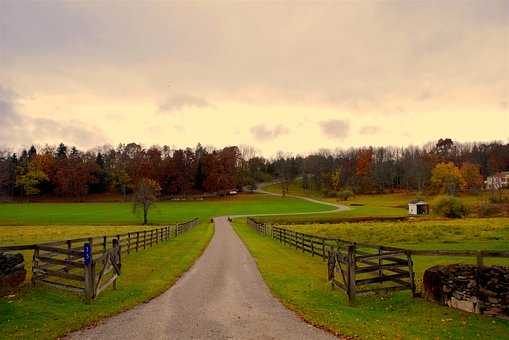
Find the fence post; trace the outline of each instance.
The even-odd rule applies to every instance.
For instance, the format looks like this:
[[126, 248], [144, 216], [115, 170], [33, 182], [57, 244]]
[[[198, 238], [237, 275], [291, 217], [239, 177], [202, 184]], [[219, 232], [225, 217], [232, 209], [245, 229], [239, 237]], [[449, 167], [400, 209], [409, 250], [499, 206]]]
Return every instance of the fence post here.
[[[119, 266], [121, 249], [120, 248], [119, 239], [112, 239], [112, 252], [114, 252], [109, 254], [112, 254], [109, 261], [115, 262], [115, 265]], [[115, 278], [115, 280], [113, 282], [113, 289], [116, 290], [117, 290], [117, 278]]]
[[39, 256], [39, 249], [37, 245], [35, 245], [34, 250], [33, 256], [32, 271], [32, 283], [35, 287], [36, 283], [36, 274], [35, 272], [37, 268], [38, 270], [39, 264], [38, 258]]
[[88, 237], [88, 243], [90, 251], [90, 258], [88, 259], [88, 263], [85, 263], [85, 293], [86, 303], [90, 303], [95, 296], [95, 270], [93, 258], [93, 239]]
[[131, 234], [129, 231], [128, 236], [128, 241], [127, 250], [127, 254], [130, 254], [131, 236]]
[[144, 240], [143, 249], [146, 249], [146, 230], [144, 230]]
[[[70, 261], [72, 257], [71, 254], [72, 244], [72, 240], [67, 240], [66, 243], [67, 243], [67, 247], [68, 251], [67, 260], [69, 260]], [[67, 267], [65, 267], [64, 271], [68, 272], [69, 270], [69, 268]]]
[[138, 252], [139, 248], [139, 232], [140, 231], [136, 232], [136, 252]]
[[480, 253], [476, 256], [477, 260], [477, 266], [481, 267], [482, 266], [484, 265], [483, 256], [482, 257], [482, 252], [478, 252]]
[[381, 277], [383, 276], [383, 271], [382, 267], [383, 263], [382, 254], [382, 249], [383, 248], [379, 247], [378, 252], [378, 265], [379, 269], [378, 272], [378, 276]]
[[103, 250], [106, 251], [107, 247], [107, 236], [103, 236]]
[[347, 289], [348, 299], [349, 305], [353, 305], [355, 302], [356, 289], [355, 284], [355, 264], [356, 266], [355, 259], [355, 243], [347, 247], [349, 248], [348, 249], [348, 282]]
[[328, 272], [328, 279], [331, 285], [331, 288], [334, 289], [335, 287], [334, 281], [335, 279], [335, 269], [336, 261], [335, 250], [330, 250], [329, 249], [327, 258]]
[[410, 287], [412, 292], [412, 296], [415, 297], [416, 297], [415, 277], [415, 274], [413, 268], [413, 262], [410, 251], [406, 251], [405, 254], [406, 252], [408, 262], [409, 278]]

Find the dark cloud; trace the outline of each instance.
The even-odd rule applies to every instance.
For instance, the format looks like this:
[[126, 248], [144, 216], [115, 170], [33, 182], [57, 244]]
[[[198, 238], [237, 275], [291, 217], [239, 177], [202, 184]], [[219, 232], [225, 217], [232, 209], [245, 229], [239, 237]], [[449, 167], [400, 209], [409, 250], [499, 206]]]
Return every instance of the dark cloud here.
[[376, 126], [364, 126], [359, 129], [359, 134], [364, 135], [370, 135], [379, 133], [382, 129], [380, 127]]
[[80, 146], [92, 146], [102, 141], [105, 141], [105, 137], [97, 128], [83, 125], [83, 123], [77, 121], [63, 122], [45, 118], [36, 118], [20, 113], [17, 109], [17, 102], [18, 97], [16, 93], [10, 89], [0, 85], [0, 145], [4, 146], [15, 147], [22, 145], [37, 143], [55, 141], [62, 141]]
[[348, 121], [344, 120], [335, 120], [331, 120], [323, 121], [319, 123], [322, 133], [326, 136], [330, 138], [343, 139], [347, 137], [349, 133], [350, 129], [350, 125]]
[[178, 94], [170, 97], [166, 99], [163, 103], [159, 105], [160, 112], [174, 112], [179, 111], [186, 108], [196, 108], [213, 107], [213, 105], [204, 98], [186, 94]]
[[264, 141], [273, 140], [282, 135], [289, 133], [289, 130], [282, 125], [280, 124], [273, 128], [269, 128], [264, 124], [260, 124], [256, 126], [255, 126], [250, 129], [251, 134], [258, 140], [260, 141]]

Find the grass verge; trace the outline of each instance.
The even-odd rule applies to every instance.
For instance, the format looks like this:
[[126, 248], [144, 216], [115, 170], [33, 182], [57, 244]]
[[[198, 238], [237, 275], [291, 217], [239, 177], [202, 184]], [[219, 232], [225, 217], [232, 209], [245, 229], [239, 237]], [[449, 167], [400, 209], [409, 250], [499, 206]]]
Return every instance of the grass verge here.
[[272, 291], [289, 309], [293, 310], [309, 322], [347, 336], [356, 336], [368, 339], [393, 338], [419, 338], [424, 339], [451, 338], [475, 338], [498, 339], [509, 338], [509, 321], [500, 320], [462, 312], [430, 303], [418, 298], [412, 298], [409, 292], [402, 292], [384, 296], [375, 295], [359, 297], [356, 307], [347, 306], [345, 294], [338, 290], [332, 290], [326, 280], [326, 265], [321, 259], [302, 253], [259, 234], [247, 226], [244, 221], [235, 220], [235, 229], [254, 257], [264, 279]]
[[53, 339], [64, 335], [70, 332], [95, 323], [100, 320], [128, 309], [138, 304], [149, 300], [167, 290], [196, 260], [206, 247], [213, 234], [213, 225], [208, 223], [200, 225], [178, 238], [169, 240], [144, 251], [132, 254], [124, 258], [121, 277], [120, 277], [117, 291], [110, 288], [89, 305], [85, 304], [81, 298], [76, 295], [45, 288], [39, 288], [31, 289], [27, 287], [16, 296], [11, 298], [0, 298], [0, 339], [12, 339], [16, 338], [31, 339]]

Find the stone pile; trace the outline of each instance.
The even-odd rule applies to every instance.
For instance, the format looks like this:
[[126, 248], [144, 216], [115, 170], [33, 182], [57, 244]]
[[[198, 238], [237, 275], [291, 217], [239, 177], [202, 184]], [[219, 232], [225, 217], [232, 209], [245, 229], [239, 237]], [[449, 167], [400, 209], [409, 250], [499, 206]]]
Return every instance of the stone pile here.
[[26, 271], [24, 265], [24, 259], [22, 254], [16, 254], [0, 253], [0, 296], [8, 295], [15, 291], [15, 289], [25, 281], [26, 275]]
[[435, 266], [430, 268], [425, 271], [423, 281], [425, 297], [429, 299], [464, 311], [509, 318], [509, 268], [500, 266], [481, 266], [461, 264], [455, 264], [446, 266]]

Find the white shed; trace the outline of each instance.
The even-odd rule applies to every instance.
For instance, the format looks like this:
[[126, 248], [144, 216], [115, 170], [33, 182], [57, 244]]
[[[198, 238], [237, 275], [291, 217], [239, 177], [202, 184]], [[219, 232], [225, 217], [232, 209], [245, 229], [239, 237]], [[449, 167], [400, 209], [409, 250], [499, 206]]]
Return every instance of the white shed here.
[[410, 201], [408, 205], [408, 211], [409, 215], [416, 216], [421, 215], [425, 215], [429, 214], [429, 205], [427, 202], [421, 201]]

